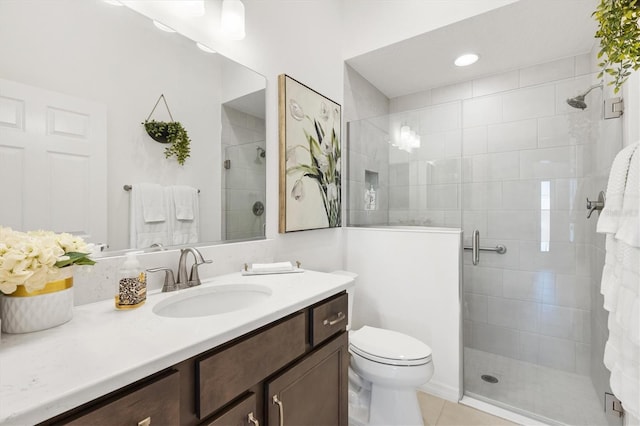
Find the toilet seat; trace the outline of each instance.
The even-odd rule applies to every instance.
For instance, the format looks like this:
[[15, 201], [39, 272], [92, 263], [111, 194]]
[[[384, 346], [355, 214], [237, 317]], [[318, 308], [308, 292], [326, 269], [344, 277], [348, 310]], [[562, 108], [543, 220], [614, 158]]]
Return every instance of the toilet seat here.
[[430, 347], [422, 342], [410, 336], [395, 331], [365, 326], [360, 329], [350, 333], [350, 343], [349, 347], [351, 352], [371, 361], [389, 365], [400, 366], [414, 366], [423, 365], [431, 362], [432, 351]]

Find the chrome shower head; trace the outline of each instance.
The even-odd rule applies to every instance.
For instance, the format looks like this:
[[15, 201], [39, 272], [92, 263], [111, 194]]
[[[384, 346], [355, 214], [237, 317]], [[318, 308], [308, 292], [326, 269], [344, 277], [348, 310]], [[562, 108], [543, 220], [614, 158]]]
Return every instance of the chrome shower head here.
[[603, 87], [602, 83], [591, 86], [587, 91], [582, 94], [576, 96], [572, 98], [569, 98], [566, 100], [567, 104], [574, 108], [584, 110], [587, 106], [585, 99], [586, 95], [594, 89]]

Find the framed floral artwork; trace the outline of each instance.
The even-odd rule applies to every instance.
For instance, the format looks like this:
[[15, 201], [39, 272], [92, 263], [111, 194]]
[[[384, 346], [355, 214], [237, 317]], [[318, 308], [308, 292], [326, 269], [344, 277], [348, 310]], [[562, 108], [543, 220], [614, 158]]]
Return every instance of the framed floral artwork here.
[[280, 179], [279, 232], [287, 232], [334, 227], [341, 227], [341, 106], [333, 101], [283, 73], [279, 78], [279, 128], [280, 150]]

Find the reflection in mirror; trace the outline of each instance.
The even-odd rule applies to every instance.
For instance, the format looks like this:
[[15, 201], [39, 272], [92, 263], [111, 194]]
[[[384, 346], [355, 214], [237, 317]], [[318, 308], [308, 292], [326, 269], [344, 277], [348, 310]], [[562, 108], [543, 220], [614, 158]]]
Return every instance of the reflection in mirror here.
[[[0, 224], [21, 230], [44, 229], [82, 234], [88, 241], [105, 244], [111, 251], [133, 248], [146, 248], [156, 243], [168, 246], [187, 242], [195, 244], [264, 237], [264, 208], [255, 210], [254, 206], [265, 203], [265, 174], [264, 77], [218, 54], [205, 53], [192, 41], [178, 34], [160, 31], [150, 20], [125, 7], [114, 7], [102, 2], [56, 1], [0, 1], [0, 39], [7, 41], [0, 44], [0, 179], [5, 183], [0, 188], [0, 197], [12, 208], [0, 210]], [[196, 235], [184, 240], [170, 236], [161, 241], [150, 238], [142, 241], [131, 238], [132, 193], [146, 183], [159, 185], [165, 195], [175, 193], [170, 188], [177, 186], [198, 189]], [[151, 118], [169, 122], [171, 116], [185, 127], [191, 140], [191, 154], [183, 166], [164, 154], [166, 146], [149, 138], [141, 123], [147, 118], [161, 94], [165, 96], [170, 112], [160, 104]], [[176, 201], [164, 211], [171, 213], [180, 203]], [[124, 185], [131, 185], [134, 191], [124, 191]]]

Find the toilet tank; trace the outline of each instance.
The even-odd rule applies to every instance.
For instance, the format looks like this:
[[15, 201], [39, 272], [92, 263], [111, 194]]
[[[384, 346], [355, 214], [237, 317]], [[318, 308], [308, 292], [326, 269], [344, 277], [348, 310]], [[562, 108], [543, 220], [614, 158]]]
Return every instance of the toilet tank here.
[[[348, 298], [348, 322], [346, 328], [348, 332], [351, 328], [352, 314], [353, 310], [353, 306], [355, 291], [355, 285], [348, 289], [347, 288]], [[355, 282], [358, 276], [356, 273], [341, 270], [337, 270], [332, 272], [332, 274], [341, 275], [347, 276], [353, 278], [354, 282]]]

